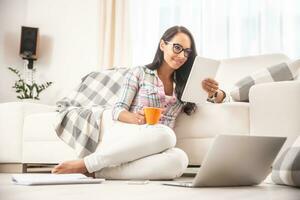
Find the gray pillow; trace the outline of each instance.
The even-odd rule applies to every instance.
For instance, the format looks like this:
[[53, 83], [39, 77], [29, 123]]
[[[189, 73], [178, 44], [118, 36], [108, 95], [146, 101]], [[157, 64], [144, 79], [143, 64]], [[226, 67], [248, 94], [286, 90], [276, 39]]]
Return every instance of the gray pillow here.
[[273, 164], [273, 167], [271, 177], [273, 182], [277, 184], [289, 185], [293, 186], [300, 187], [300, 136], [299, 136], [293, 145], [283, 153], [279, 159]]
[[270, 82], [285, 81], [294, 80], [298, 73], [298, 69], [300, 68], [300, 59], [297, 60], [285, 63], [281, 63], [276, 65], [265, 68], [253, 73], [253, 74], [243, 78], [237, 82], [234, 86], [234, 88], [230, 93], [231, 97], [236, 101], [240, 101], [247, 102], [249, 101], [249, 92], [251, 87], [256, 84], [266, 83]]

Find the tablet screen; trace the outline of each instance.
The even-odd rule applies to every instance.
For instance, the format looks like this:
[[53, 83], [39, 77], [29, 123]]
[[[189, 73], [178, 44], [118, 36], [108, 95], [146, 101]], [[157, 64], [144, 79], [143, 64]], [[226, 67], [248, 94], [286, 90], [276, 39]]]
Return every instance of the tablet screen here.
[[181, 100], [185, 102], [190, 102], [198, 104], [203, 104], [207, 102], [208, 93], [202, 88], [202, 81], [207, 78], [215, 78], [218, 68], [220, 64], [220, 61], [202, 57], [197, 56], [195, 59], [190, 73], [186, 84], [183, 92]]

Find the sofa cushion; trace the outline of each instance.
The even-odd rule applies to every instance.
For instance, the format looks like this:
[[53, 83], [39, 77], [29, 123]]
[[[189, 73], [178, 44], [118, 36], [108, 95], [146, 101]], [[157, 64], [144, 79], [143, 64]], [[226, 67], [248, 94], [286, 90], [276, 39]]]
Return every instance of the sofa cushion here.
[[33, 114], [29, 115], [24, 118], [23, 135], [23, 141], [58, 141], [59, 139], [56, 134], [54, 130], [54, 122], [58, 113], [56, 112], [44, 112], [46, 113], [41, 113]]
[[44, 105], [35, 103], [13, 102], [8, 102], [6, 103], [1, 103], [0, 106], [0, 163], [20, 163], [22, 160], [22, 134], [24, 117], [25, 117], [33, 113], [37, 113], [50, 111], [56, 109], [52, 106]]
[[221, 88], [225, 91], [229, 92], [237, 81], [241, 79], [241, 78], [253, 73], [261, 69], [281, 63], [290, 61], [290, 60], [286, 55], [280, 54], [270, 54], [266, 55], [250, 56], [247, 57], [233, 58], [221, 60], [221, 64], [220, 65], [216, 76], [216, 80], [218, 80], [220, 88]]
[[[65, 160], [72, 160], [77, 158], [75, 151], [71, 148], [64, 142], [58, 137], [54, 129], [54, 122], [58, 113], [56, 112], [45, 112], [43, 113], [31, 114], [25, 117], [24, 121], [23, 134], [23, 143], [22, 162], [27, 163], [59, 163]], [[103, 130], [103, 133], [109, 130], [113, 123], [111, 110], [104, 110], [102, 117], [101, 130]], [[103, 134], [101, 134], [100, 137], [101, 139]]]
[[293, 145], [285, 151], [275, 163], [274, 163], [271, 177], [274, 183], [294, 186], [296, 186], [300, 187], [300, 136], [299, 136]]
[[58, 113], [56, 112], [47, 112], [34, 114], [29, 115], [24, 118], [23, 137], [23, 142], [22, 163], [59, 163], [65, 160], [72, 160], [77, 158], [75, 152], [67, 145], [62, 141], [59, 138], [54, 130], [54, 122]]
[[174, 129], [178, 140], [190, 138], [212, 138], [219, 134], [249, 134], [249, 104], [240, 102], [230, 102], [232, 103], [214, 104], [208, 103], [204, 105], [198, 106], [196, 112], [189, 116], [184, 113], [180, 113], [176, 121]]
[[247, 102], [249, 101], [249, 91], [252, 86], [256, 84], [257, 84], [280, 81], [285, 81], [292, 80], [297, 76], [298, 70], [300, 67], [300, 59], [297, 60], [289, 62], [286, 62], [282, 63], [259, 70], [250, 75], [243, 78], [236, 82], [234, 88], [230, 93], [231, 97], [236, 101], [240, 101]]

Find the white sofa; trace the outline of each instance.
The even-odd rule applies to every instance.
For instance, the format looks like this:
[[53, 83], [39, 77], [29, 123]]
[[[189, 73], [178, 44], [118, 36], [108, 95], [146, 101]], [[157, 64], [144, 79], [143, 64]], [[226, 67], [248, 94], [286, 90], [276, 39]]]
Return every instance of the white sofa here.
[[[181, 113], [176, 123], [175, 132], [177, 136], [177, 146], [185, 151], [188, 155], [190, 165], [200, 165], [203, 158], [211, 142], [216, 134], [235, 134], [258, 135], [273, 135], [288, 136], [287, 147], [300, 134], [300, 81], [288, 81], [286, 82], [277, 82], [257, 85], [251, 88], [250, 93], [250, 103], [234, 102], [219, 104], [215, 104], [207, 103], [207, 105], [199, 107], [196, 113], [190, 116]], [[76, 159], [76, 156], [72, 150], [55, 135], [52, 123], [56, 117], [55, 106], [50, 106], [32, 103], [14, 102], [0, 104], [0, 163], [21, 163], [25, 164], [32, 163], [58, 163], [64, 160]], [[267, 55], [255, 56], [222, 60], [216, 79], [220, 82], [221, 88], [229, 89], [236, 81], [256, 70], [285, 61], [290, 59], [282, 54]], [[102, 130], [110, 127], [113, 122], [111, 118], [111, 111], [107, 109], [104, 113], [101, 125]]]

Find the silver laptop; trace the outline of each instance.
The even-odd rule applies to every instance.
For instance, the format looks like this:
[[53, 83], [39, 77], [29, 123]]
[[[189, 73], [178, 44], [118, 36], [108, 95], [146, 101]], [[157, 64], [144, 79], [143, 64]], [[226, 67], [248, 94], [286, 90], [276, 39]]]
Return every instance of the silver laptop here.
[[196, 176], [195, 177], [192, 182], [173, 182], [163, 183], [167, 185], [189, 187], [213, 187], [236, 186], [245, 186], [256, 185], [262, 182], [270, 172], [272, 163], [286, 140], [286, 137], [253, 136], [239, 135], [218, 135], [209, 149]]
[[208, 96], [206, 91], [204, 91], [201, 85], [202, 81], [207, 78], [215, 78], [218, 68], [220, 64], [220, 61], [202, 57], [197, 56], [195, 59], [190, 73], [186, 84], [182, 95], [181, 99], [186, 102], [191, 102], [199, 104], [199, 105], [204, 104], [207, 102], [207, 98]]

